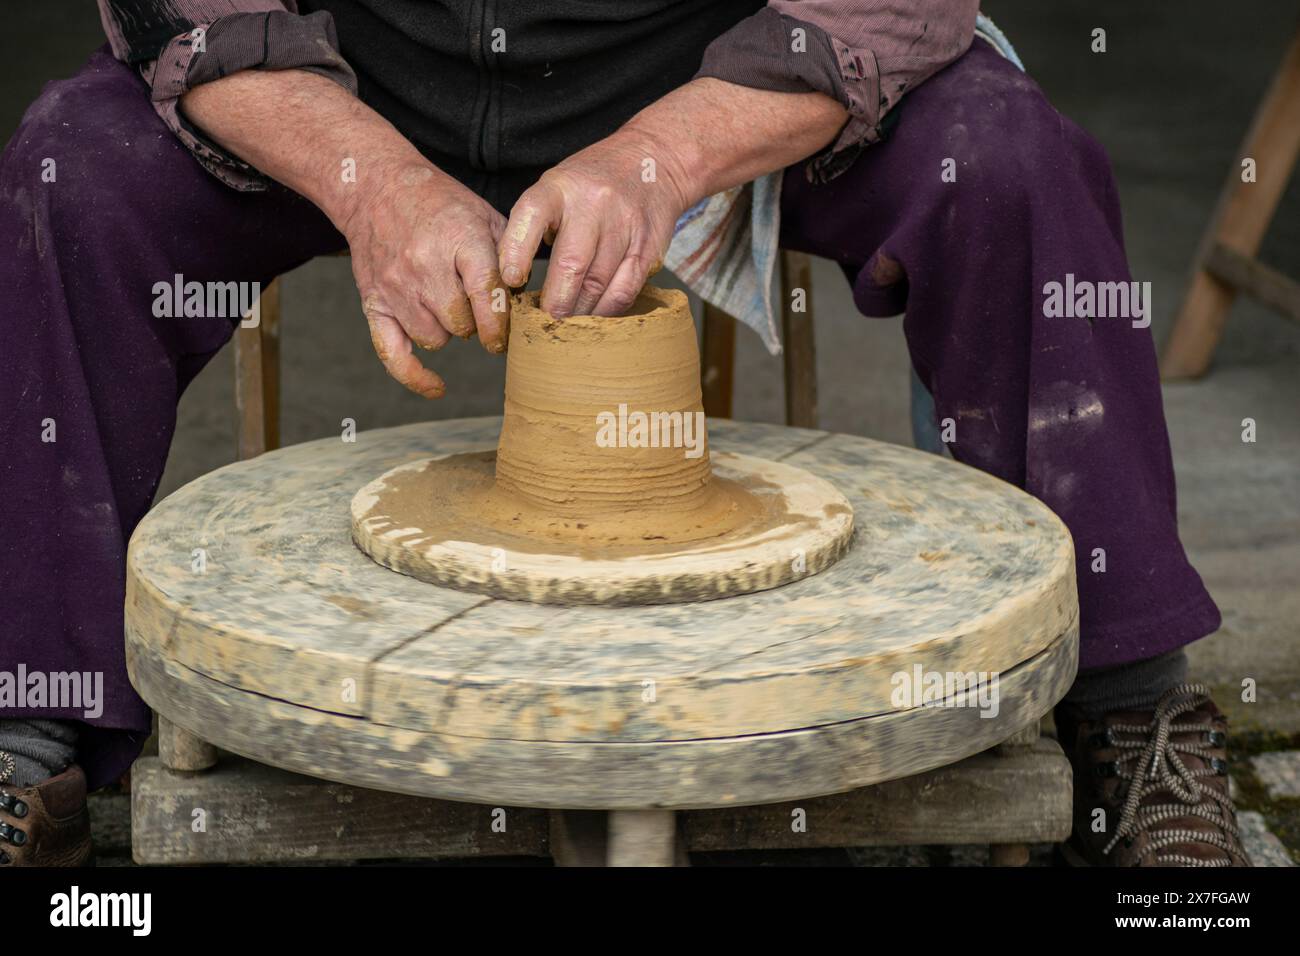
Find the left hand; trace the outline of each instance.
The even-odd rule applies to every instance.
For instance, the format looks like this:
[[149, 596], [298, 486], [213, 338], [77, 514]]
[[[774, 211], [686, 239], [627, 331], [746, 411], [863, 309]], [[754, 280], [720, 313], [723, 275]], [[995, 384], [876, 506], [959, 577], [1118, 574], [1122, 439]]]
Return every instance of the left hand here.
[[579, 314], [620, 315], [631, 307], [649, 275], [660, 267], [678, 219], [688, 206], [681, 167], [669, 150], [626, 128], [578, 152], [547, 172], [514, 204], [500, 247], [501, 276], [510, 287], [524, 285], [541, 240], [554, 238], [540, 305], [556, 317]]

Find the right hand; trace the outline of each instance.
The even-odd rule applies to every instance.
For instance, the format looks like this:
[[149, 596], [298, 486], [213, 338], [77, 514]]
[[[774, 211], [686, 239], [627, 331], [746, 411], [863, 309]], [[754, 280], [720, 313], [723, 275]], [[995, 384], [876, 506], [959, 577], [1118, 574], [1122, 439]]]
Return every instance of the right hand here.
[[477, 332], [480, 342], [490, 353], [504, 352], [509, 332], [509, 292], [498, 274], [497, 247], [507, 221], [483, 199], [431, 166], [408, 165], [385, 179], [384, 184], [358, 203], [342, 229], [351, 251], [353, 270], [376, 353], [391, 376], [405, 387], [427, 398], [440, 398], [446, 391], [442, 377], [422, 366], [411, 345], [438, 350], [454, 336], [468, 338]]

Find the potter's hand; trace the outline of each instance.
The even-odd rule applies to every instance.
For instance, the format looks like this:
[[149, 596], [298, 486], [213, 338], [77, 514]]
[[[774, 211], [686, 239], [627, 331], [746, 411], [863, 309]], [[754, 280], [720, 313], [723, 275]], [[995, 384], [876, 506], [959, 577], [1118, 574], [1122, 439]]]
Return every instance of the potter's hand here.
[[413, 352], [412, 344], [439, 350], [453, 335], [466, 338], [477, 332], [484, 347], [493, 352], [504, 351], [508, 331], [509, 295], [497, 272], [497, 248], [506, 220], [480, 197], [429, 165], [415, 164], [396, 172], [358, 204], [343, 228], [352, 254], [352, 265], [376, 353], [391, 375], [410, 390], [434, 399], [446, 391], [442, 378], [422, 365]]
[[375, 349], [390, 374], [406, 387], [429, 398], [440, 397], [446, 389], [440, 376], [424, 368], [412, 351], [412, 343], [438, 349], [453, 335], [477, 334], [484, 347], [495, 353], [505, 350], [510, 300], [497, 275], [497, 249], [505, 219], [479, 198], [431, 165], [388, 121], [336, 83], [304, 70], [242, 70], [192, 89], [180, 101], [187, 118], [225, 148], [316, 204], [346, 238]]
[[677, 164], [671, 151], [626, 128], [568, 158], [544, 174], [514, 205], [500, 250], [501, 275], [510, 286], [524, 285], [541, 240], [554, 236], [548, 271], [542, 292], [541, 307], [557, 317], [578, 314], [619, 315], [633, 304], [650, 273], [660, 265], [678, 218], [686, 207]]
[[822, 93], [793, 93], [754, 89], [706, 77], [691, 81], [648, 106], [615, 133], [559, 164], [523, 195], [513, 209], [501, 251], [502, 275], [511, 286], [522, 285], [543, 235], [556, 233], [541, 305], [554, 314], [618, 314], [634, 301], [653, 265], [663, 259], [677, 218], [698, 200], [788, 166], [827, 145], [848, 119], [846, 108]]

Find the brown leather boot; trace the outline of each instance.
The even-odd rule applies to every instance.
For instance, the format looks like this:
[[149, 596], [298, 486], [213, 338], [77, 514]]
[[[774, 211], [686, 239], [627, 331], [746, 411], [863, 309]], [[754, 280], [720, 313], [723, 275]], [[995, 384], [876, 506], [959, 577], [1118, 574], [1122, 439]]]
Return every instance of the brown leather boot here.
[[21, 789], [0, 786], [0, 866], [26, 866], [69, 867], [87, 865], [91, 855], [91, 841], [85, 775], [78, 766], [73, 765], [63, 772], [36, 785]]
[[1182, 684], [1164, 693], [1153, 711], [1116, 711], [1091, 721], [1067, 704], [1056, 708], [1058, 737], [1072, 763], [1074, 772], [1074, 833], [1061, 850], [1067, 862], [1075, 866], [1207, 867], [1252, 866], [1240, 843], [1235, 811], [1229, 794], [1225, 719], [1202, 684]]

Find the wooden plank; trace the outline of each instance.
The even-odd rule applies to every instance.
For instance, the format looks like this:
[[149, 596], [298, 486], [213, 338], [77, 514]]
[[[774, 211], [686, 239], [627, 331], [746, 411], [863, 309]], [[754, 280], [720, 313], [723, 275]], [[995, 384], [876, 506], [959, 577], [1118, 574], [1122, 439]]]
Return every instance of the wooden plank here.
[[547, 812], [534, 809], [446, 802], [358, 788], [290, 774], [246, 760], [224, 757], [216, 770], [198, 775], [173, 773], [156, 758], [145, 757], [135, 762], [132, 798], [132, 841], [134, 861], [143, 864], [249, 863], [396, 858], [453, 858], [547, 856]]
[[[934, 843], [943, 844], [1005, 844], [1055, 842], [1068, 837], [1072, 824], [1072, 773], [1068, 762], [1056, 741], [1046, 738], [1012, 757], [985, 753], [925, 773], [835, 795], [757, 806], [681, 812], [682, 837], [691, 852], [749, 849], [782, 849]], [[795, 810], [803, 810], [804, 830], [792, 827]]]
[[[1248, 259], [1254, 258], [1300, 155], [1300, 31], [1297, 31], [1236, 155], [1210, 221], [1198, 247], [1170, 338], [1161, 359], [1161, 375], [1167, 380], [1201, 376], [1207, 371], [1221, 337], [1236, 290], [1206, 270], [1206, 262], [1218, 243]], [[1256, 182], [1244, 184], [1240, 162], [1246, 157], [1256, 160]]]
[[[818, 428], [818, 391], [812, 295], [811, 260], [807, 254], [783, 250], [780, 254], [780, 267], [782, 299], [783, 351], [786, 423], [794, 427]], [[801, 291], [803, 310], [795, 311], [795, 294]]]
[[261, 319], [256, 326], [246, 327], [241, 323], [235, 334], [236, 402], [238, 417], [238, 459], [245, 460], [279, 447], [280, 374], [280, 283], [276, 278], [262, 290], [259, 302]]
[[1300, 283], [1254, 259], [1248, 258], [1222, 244], [1216, 244], [1206, 261], [1205, 268], [1214, 277], [1239, 292], [1243, 292], [1292, 320], [1300, 321]]
[[219, 748], [305, 774], [365, 787], [459, 801], [567, 809], [684, 809], [779, 802], [844, 791], [941, 767], [989, 748], [1004, 738], [1008, 727], [1020, 727], [1049, 711], [1071, 686], [1077, 666], [1077, 624], [1039, 656], [999, 675], [997, 716], [990, 715], [971, 694], [958, 695], [945, 703], [824, 726], [744, 737], [623, 743], [458, 737], [377, 725], [367, 720], [307, 709], [235, 688], [151, 655], [128, 635], [126, 664], [134, 686], [149, 705], [187, 729], [198, 729]]
[[[172, 773], [156, 757], [137, 760], [132, 798], [134, 858], [145, 865], [401, 858], [460, 858], [553, 855], [558, 865], [597, 866], [606, 864], [608, 814], [598, 811], [550, 811], [434, 800], [353, 787], [289, 773], [226, 755], [214, 770], [200, 775]], [[747, 849], [788, 849], [928, 843], [996, 845], [1009, 860], [1015, 846], [1063, 840], [1071, 828], [1071, 771], [1056, 741], [1045, 738], [1013, 758], [983, 754], [922, 774], [845, 793], [768, 805], [678, 812], [675, 863], [684, 863], [684, 851], [729, 851]], [[802, 810], [806, 828], [797, 832], [791, 825], [795, 809]]]
[[703, 336], [701, 352], [701, 380], [703, 408], [708, 417], [731, 418], [733, 406], [736, 320], [724, 311], [706, 302], [703, 309]]

